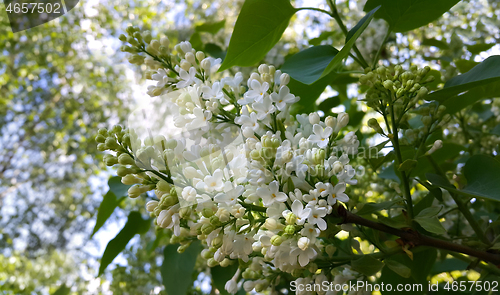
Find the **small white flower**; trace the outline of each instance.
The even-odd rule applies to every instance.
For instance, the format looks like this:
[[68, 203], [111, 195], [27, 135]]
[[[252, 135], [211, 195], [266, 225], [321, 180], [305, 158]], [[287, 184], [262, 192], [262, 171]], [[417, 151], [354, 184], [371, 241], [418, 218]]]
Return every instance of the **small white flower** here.
[[254, 102], [261, 102], [264, 97], [266, 95], [269, 88], [269, 84], [267, 82], [263, 82], [262, 84], [257, 80], [254, 79], [250, 81], [250, 90], [245, 93], [243, 99], [238, 100], [238, 104], [244, 105], [249, 104]]
[[313, 130], [314, 134], [309, 136], [308, 140], [312, 142], [317, 144], [319, 148], [325, 148], [329, 142], [329, 138], [333, 131], [331, 127], [327, 127], [323, 129], [320, 124], [314, 124], [313, 126]]
[[220, 191], [222, 190], [224, 186], [223, 179], [223, 174], [222, 170], [218, 169], [216, 169], [213, 174], [214, 175], [207, 175], [202, 182], [199, 182], [196, 186], [197, 189], [204, 190], [209, 193], [215, 191]]
[[176, 87], [180, 89], [191, 85], [194, 83], [198, 84], [202, 82], [197, 78], [196, 77], [196, 69], [193, 67], [191, 67], [188, 72], [182, 69], [179, 70], [179, 75], [182, 80], [177, 83]]
[[325, 217], [327, 213], [327, 209], [323, 207], [321, 207], [311, 206], [311, 213], [308, 219], [308, 223], [312, 224], [316, 224], [320, 230], [324, 231], [327, 227], [326, 221], [321, 217]]
[[286, 194], [282, 192], [279, 192], [279, 187], [277, 181], [272, 181], [269, 185], [268, 187], [261, 187], [257, 189], [257, 194], [261, 197], [264, 204], [267, 207], [274, 203], [275, 202], [285, 202], [288, 198]]
[[185, 200], [189, 202], [192, 202], [196, 200], [197, 193], [195, 188], [191, 187], [192, 186], [188, 186], [184, 188], [182, 192], [182, 198]]
[[311, 209], [309, 208], [304, 208], [302, 202], [298, 200], [295, 200], [292, 204], [291, 209], [293, 210], [291, 211], [296, 217], [296, 222], [299, 226], [300, 225], [304, 224], [305, 220], [310, 217]]
[[256, 102], [252, 104], [252, 108], [257, 111], [257, 117], [259, 120], [263, 120], [271, 114], [275, 112], [276, 110], [275, 106], [273, 105], [268, 95], [261, 100], [261, 102]]
[[314, 242], [319, 235], [321, 231], [312, 224], [306, 223], [301, 231], [301, 236], [309, 238], [314, 244]]
[[332, 194], [328, 196], [328, 204], [330, 205], [334, 205], [337, 201], [338, 200], [345, 203], [349, 201], [349, 198], [344, 192], [346, 188], [346, 184], [344, 183], [339, 183], [333, 188], [332, 193]]
[[294, 96], [296, 95], [291, 94], [289, 88], [286, 86], [282, 86], [279, 91], [279, 95], [278, 93], [272, 93], [271, 96], [272, 101], [276, 104], [277, 109], [281, 111], [285, 109], [287, 105], [287, 104], [291, 104], [297, 102], [298, 100], [299, 99]]

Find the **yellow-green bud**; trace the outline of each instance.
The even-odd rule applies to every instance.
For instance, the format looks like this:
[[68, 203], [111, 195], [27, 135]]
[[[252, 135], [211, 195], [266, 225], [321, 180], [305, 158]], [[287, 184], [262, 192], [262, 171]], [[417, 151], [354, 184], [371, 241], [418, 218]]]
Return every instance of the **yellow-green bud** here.
[[226, 258], [220, 263], [221, 268], [222, 267], [227, 267], [231, 265], [232, 263], [232, 261], [230, 259]]
[[170, 184], [169, 184], [165, 181], [164, 180], [160, 180], [156, 185], [157, 189], [164, 192], [169, 192], [171, 188]]
[[389, 80], [387, 80], [383, 82], [383, 84], [384, 88], [385, 88], [392, 91], [394, 86], [394, 85], [393, 81]]
[[203, 251], [202, 249], [201, 255], [204, 259], [208, 259], [213, 258], [214, 254], [214, 252], [212, 252], [212, 251], [208, 249], [204, 249]]
[[283, 241], [282, 237], [278, 235], [274, 235], [271, 239], [271, 244], [275, 246], [280, 246]]
[[189, 244], [184, 244], [186, 245], [182, 245], [177, 248], [177, 252], [180, 254], [184, 253], [185, 251], [189, 246]]
[[218, 217], [214, 215], [211, 217], [210, 218], [210, 223], [216, 227], [218, 227], [221, 223], [219, 217]]
[[209, 218], [214, 215], [214, 211], [210, 208], [204, 208], [202, 211], [202, 213], [205, 218]]
[[125, 154], [121, 154], [118, 158], [118, 163], [120, 163], [122, 165], [135, 165], [135, 162], [129, 154], [123, 153]]
[[368, 126], [375, 130], [378, 133], [383, 133], [383, 131], [378, 122], [375, 118], [372, 118], [368, 120]]
[[301, 269], [293, 269], [291, 274], [293, 277], [297, 277], [297, 278], [302, 276], [303, 272], [303, 270]]
[[[294, 213], [290, 212], [285, 218], [286, 223], [289, 225], [294, 225], [296, 223], [297, 217]], [[294, 229], [295, 231], [295, 228]]]
[[130, 169], [124, 166], [119, 166], [116, 171], [118, 176], [123, 177], [131, 173]]
[[294, 234], [296, 229], [294, 225], [287, 225], [284, 230], [285, 233], [291, 235], [293, 235]]
[[215, 248], [217, 248], [217, 249], [221, 247], [223, 243], [223, 241], [222, 237], [218, 236], [216, 237], [212, 240], [212, 241], [211, 245]]
[[210, 224], [204, 224], [201, 229], [202, 233], [206, 235], [210, 234], [214, 229], [214, 226]]
[[102, 136], [104, 135], [99, 134], [95, 137], [95, 141], [98, 143], [104, 143], [106, 139], [106, 137]]
[[112, 155], [108, 154], [104, 156], [104, 161], [107, 166], [112, 166], [118, 163], [118, 161], [117, 157], [116, 157]]
[[218, 263], [214, 258], [211, 258], [207, 260], [207, 265], [210, 267], [214, 267], [218, 265], [219, 265], [219, 261]]

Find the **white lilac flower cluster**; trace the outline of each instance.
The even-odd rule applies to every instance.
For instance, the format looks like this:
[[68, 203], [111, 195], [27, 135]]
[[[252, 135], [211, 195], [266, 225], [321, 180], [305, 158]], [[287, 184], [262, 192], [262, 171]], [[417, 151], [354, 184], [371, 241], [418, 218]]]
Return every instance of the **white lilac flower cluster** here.
[[226, 290], [232, 294], [236, 293], [241, 277], [245, 291], [260, 291], [275, 283], [277, 277], [282, 271], [302, 278], [305, 269], [309, 270], [309, 279], [316, 278], [318, 266], [314, 262], [316, 258], [329, 254], [319, 235], [328, 229], [327, 217], [338, 202], [347, 202], [346, 186], [356, 184], [354, 169], [349, 163], [349, 156], [357, 153], [359, 142], [354, 132], [341, 132], [350, 119], [346, 113], [339, 113], [337, 117], [329, 116], [322, 120], [317, 113], [290, 115], [290, 106], [300, 99], [292, 94], [287, 86], [290, 76], [265, 63], [244, 82], [243, 75], [223, 76], [217, 72], [221, 61], [194, 50], [189, 42], [182, 42], [170, 52], [168, 39], [153, 40], [147, 32], [140, 35], [131, 28], [135, 42], [130, 42], [130, 38], [120, 38], [134, 45], [124, 49], [136, 56], [142, 51], [148, 53], [148, 58], [136, 57], [129, 58], [136, 63], [144, 62], [152, 71], [147, 75], [157, 84], [149, 87], [148, 92], [151, 96], [159, 96], [173, 110], [175, 127], [181, 129], [182, 137], [156, 136], [149, 135], [143, 140], [133, 129], [127, 130], [126, 141], [119, 147], [101, 138], [101, 150], [117, 148], [117, 160], [110, 159], [111, 164], [119, 163], [118, 171], [124, 184], [136, 184], [129, 189], [129, 196], [134, 197], [153, 189], [159, 201], [147, 202], [147, 210], [155, 216], [158, 227], [172, 229], [174, 236], [171, 242], [181, 242], [180, 252], [195, 239], [200, 239], [207, 248], [201, 252], [210, 267], [220, 265], [225, 267], [239, 260], [240, 268], [226, 285]]

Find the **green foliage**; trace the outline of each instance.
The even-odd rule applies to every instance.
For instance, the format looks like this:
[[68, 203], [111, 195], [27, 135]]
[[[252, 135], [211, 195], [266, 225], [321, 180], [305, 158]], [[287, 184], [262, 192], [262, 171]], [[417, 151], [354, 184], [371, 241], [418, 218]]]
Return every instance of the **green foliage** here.
[[330, 45], [320, 45], [318, 46], [314, 46], [304, 50], [288, 58], [281, 68], [282, 71], [289, 74], [293, 79], [308, 85], [312, 84], [322, 77], [325, 69], [325, 65], [328, 65], [335, 57], [340, 52]]
[[224, 289], [224, 288], [227, 281], [231, 279], [234, 274], [237, 270], [239, 266], [237, 263], [234, 264], [224, 268], [220, 266], [216, 266], [212, 268], [210, 268], [210, 270], [213, 286], [217, 288], [221, 294], [226, 295], [230, 294]]
[[115, 259], [118, 254], [124, 250], [126, 246], [133, 237], [137, 234], [143, 234], [148, 231], [151, 223], [149, 219], [143, 219], [138, 211], [133, 211], [128, 215], [128, 219], [125, 225], [120, 231], [115, 238], [114, 238], [108, 243], [104, 252], [102, 256], [98, 274], [99, 276], [104, 273], [104, 271], [109, 264]]
[[371, 276], [376, 274], [377, 273], [384, 267], [384, 263], [370, 256], [365, 255], [358, 259], [351, 262], [351, 265], [353, 269], [367, 276]]
[[382, 18], [388, 22], [392, 31], [397, 32], [406, 32], [423, 26], [437, 19], [461, 0], [442, 0], [438, 1], [430, 0], [413, 0], [409, 1], [389, 0], [368, 0], [363, 10], [368, 11], [381, 4], [381, 9], [376, 15], [377, 18]]
[[477, 197], [484, 198], [499, 202], [500, 200], [500, 162], [486, 155], [473, 155], [466, 163], [463, 169], [463, 174], [467, 182], [466, 186], [459, 191], [462, 193]]
[[181, 254], [177, 252], [178, 245], [173, 244], [166, 246], [163, 252], [164, 260], [161, 269], [162, 280], [167, 294], [186, 294], [193, 281], [193, 273], [196, 260], [201, 250], [201, 245], [199, 241], [195, 241]]
[[233, 33], [230, 41], [226, 58], [221, 66], [220, 71], [224, 70], [236, 65], [241, 66], [251, 66], [255, 65], [263, 59], [266, 54], [279, 40], [287, 27], [290, 20], [296, 11], [291, 5], [288, 0], [276, 0], [272, 1], [262, 0], [246, 0], [241, 10], [235, 25]]
[[205, 23], [195, 26], [195, 31], [198, 32], [206, 32], [214, 35], [215, 34], [219, 32], [225, 25], [226, 20], [222, 20], [222, 21], [211, 23]]
[[96, 223], [93, 230], [91, 237], [101, 228], [112, 214], [117, 206], [123, 201], [126, 197], [117, 198], [113, 192], [110, 191], [104, 195], [103, 200], [100, 205], [98, 210]]
[[384, 262], [386, 267], [387, 266], [390, 269], [395, 273], [399, 275], [404, 278], [410, 278], [411, 274], [411, 269], [407, 266], [401, 263], [394, 260], [388, 259], [387, 258]]

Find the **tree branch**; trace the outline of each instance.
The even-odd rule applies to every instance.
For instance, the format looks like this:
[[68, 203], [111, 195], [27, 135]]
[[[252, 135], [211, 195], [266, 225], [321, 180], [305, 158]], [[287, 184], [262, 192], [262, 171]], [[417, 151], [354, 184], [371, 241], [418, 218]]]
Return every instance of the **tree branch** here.
[[469, 255], [480, 259], [487, 262], [490, 262], [498, 266], [500, 265], [500, 255], [479, 250], [474, 249], [469, 247], [430, 237], [411, 229], [406, 230], [394, 228], [381, 223], [378, 223], [359, 216], [346, 210], [345, 207], [340, 205], [337, 209], [337, 213], [343, 220], [340, 224], [346, 224], [351, 223], [361, 225], [397, 236], [399, 236], [404, 242], [412, 245], [413, 246], [428, 246], [441, 249]]

